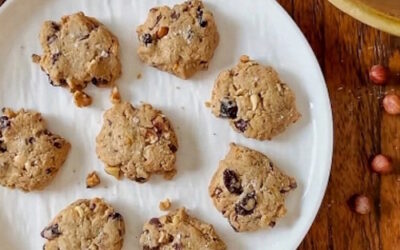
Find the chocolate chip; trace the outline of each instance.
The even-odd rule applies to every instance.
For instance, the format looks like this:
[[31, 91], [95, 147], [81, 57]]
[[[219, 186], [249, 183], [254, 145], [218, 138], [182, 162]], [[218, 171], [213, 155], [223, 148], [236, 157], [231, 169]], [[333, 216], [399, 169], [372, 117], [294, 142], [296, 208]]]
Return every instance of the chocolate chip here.
[[55, 142], [54, 141], [53, 146], [59, 149], [63, 148], [62, 147], [62, 144], [59, 142]]
[[48, 174], [52, 173], [52, 169], [50, 168], [49, 168], [45, 170], [46, 174]]
[[59, 82], [61, 85], [67, 85], [67, 81], [64, 79], [60, 79]]
[[94, 210], [96, 208], [96, 204], [94, 203], [90, 203], [89, 208], [90, 210]]
[[225, 118], [235, 119], [237, 116], [238, 108], [235, 101], [231, 100], [228, 98], [223, 98], [220, 102], [221, 106], [220, 107], [220, 117]]
[[152, 218], [151, 220], [150, 218], [149, 224], [154, 225], [159, 228], [163, 227], [162, 226], [162, 224], [158, 218]]
[[172, 153], [178, 152], [177, 151], [177, 147], [175, 145], [171, 144], [168, 145], [168, 146]]
[[33, 144], [35, 142], [35, 138], [33, 137], [29, 137], [27, 140], [29, 144]]
[[142, 38], [143, 43], [147, 46], [147, 45], [152, 43], [153, 41], [153, 40], [152, 36], [148, 33], [147, 33], [143, 35]]
[[51, 59], [53, 66], [55, 64], [61, 55], [61, 53], [59, 52], [55, 54], [52, 54]]
[[122, 220], [122, 215], [121, 214], [117, 212], [113, 212], [113, 213], [109, 215], [109, 219], [110, 218], [114, 220]]
[[94, 86], [99, 86], [108, 84], [108, 81], [106, 79], [98, 78], [92, 78], [91, 80], [92, 84], [96, 85]]
[[60, 30], [60, 25], [54, 22], [51, 22], [51, 26], [53, 30], [58, 31]]
[[171, 14], [170, 18], [171, 16], [172, 19], [176, 19], [175, 20], [179, 19], [180, 15], [180, 14], [175, 11]]
[[242, 119], [238, 119], [240, 120], [234, 122], [235, 127], [240, 131], [243, 132], [245, 132], [247, 128], [248, 124], [248, 122]]
[[135, 176], [134, 181], [141, 183], [144, 183], [148, 180], [146, 178], [140, 177], [136, 177]]
[[275, 221], [271, 221], [269, 224], [270, 227], [274, 227], [276, 224], [276, 222]]
[[78, 39], [80, 41], [85, 40], [89, 38], [90, 34], [87, 34]]
[[243, 191], [240, 180], [239, 179], [237, 175], [234, 171], [229, 169], [225, 169], [223, 173], [223, 179], [225, 187], [227, 188], [229, 192], [235, 194], [240, 195]]
[[240, 215], [244, 216], [249, 215], [253, 213], [255, 208], [256, 208], [257, 203], [255, 195], [255, 194], [254, 190], [253, 192], [249, 193], [241, 200], [235, 205], [235, 212]]
[[10, 127], [11, 123], [8, 117], [6, 116], [1, 116], [0, 119], [0, 129], [5, 129], [9, 127]]
[[205, 27], [209, 24], [208, 23], [207, 21], [203, 19], [203, 11], [200, 6], [199, 6], [196, 12], [198, 21], [200, 26], [204, 28]]
[[111, 120], [107, 119], [107, 122], [110, 127], [112, 124]]
[[61, 231], [60, 233], [58, 224], [54, 224], [47, 227], [41, 232], [41, 236], [46, 239], [51, 240], [55, 239], [56, 238], [61, 235]]
[[42, 133], [48, 136], [52, 136], [53, 134], [48, 130], [46, 129], [42, 131]]
[[218, 187], [214, 190], [213, 195], [214, 196], [219, 197], [219, 195], [224, 191], [219, 187]]
[[175, 245], [174, 243], [172, 247], [175, 249], [173, 250], [183, 250], [183, 246], [182, 243], [175, 243]]

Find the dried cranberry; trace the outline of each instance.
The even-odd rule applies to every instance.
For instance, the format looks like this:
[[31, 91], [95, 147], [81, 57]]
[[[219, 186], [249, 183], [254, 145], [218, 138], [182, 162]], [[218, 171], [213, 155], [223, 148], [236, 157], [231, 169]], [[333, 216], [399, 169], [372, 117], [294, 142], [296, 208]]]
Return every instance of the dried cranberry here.
[[238, 119], [240, 120], [234, 122], [235, 127], [240, 131], [243, 133], [244, 132], [245, 132], [248, 126], [248, 122], [242, 119]]
[[223, 98], [220, 103], [221, 103], [220, 110], [220, 117], [225, 118], [235, 119], [237, 116], [238, 108], [235, 101], [231, 100], [227, 98]]
[[257, 203], [255, 195], [255, 194], [254, 190], [253, 192], [249, 193], [241, 200], [235, 205], [235, 212], [240, 215], [244, 216], [249, 215], [253, 213], [255, 208], [256, 208]]
[[10, 122], [8, 117], [6, 116], [1, 116], [0, 119], [0, 129], [3, 129], [8, 128], [11, 124], [11, 122]]
[[243, 191], [240, 180], [235, 172], [229, 169], [225, 169], [223, 173], [223, 178], [224, 184], [230, 193], [240, 195]]
[[162, 227], [162, 224], [158, 218], [152, 218], [151, 220], [150, 218], [149, 224], [155, 225], [155, 226], [159, 228]]
[[54, 224], [47, 227], [41, 232], [41, 236], [46, 239], [51, 240], [55, 239], [56, 238], [61, 235], [58, 224]]
[[56, 31], [59, 31], [60, 29], [60, 25], [54, 22], [51, 22], [52, 29]]
[[153, 41], [153, 40], [152, 36], [148, 33], [147, 33], [143, 35], [142, 38], [143, 43], [147, 46], [147, 45], [152, 43]]

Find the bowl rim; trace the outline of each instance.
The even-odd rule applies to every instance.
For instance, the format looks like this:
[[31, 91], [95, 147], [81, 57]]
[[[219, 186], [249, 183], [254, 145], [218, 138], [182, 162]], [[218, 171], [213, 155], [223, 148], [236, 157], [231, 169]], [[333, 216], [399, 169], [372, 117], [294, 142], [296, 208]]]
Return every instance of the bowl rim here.
[[358, 0], [327, 0], [332, 4], [347, 14], [366, 24], [378, 29], [379, 29], [397, 36], [400, 36], [400, 20], [394, 16], [388, 14], [378, 10]]

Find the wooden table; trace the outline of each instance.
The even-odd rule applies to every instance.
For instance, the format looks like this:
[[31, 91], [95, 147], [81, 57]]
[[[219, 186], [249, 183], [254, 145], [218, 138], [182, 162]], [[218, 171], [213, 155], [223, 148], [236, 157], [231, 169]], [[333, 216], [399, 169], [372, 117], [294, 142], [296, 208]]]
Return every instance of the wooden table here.
[[[297, 23], [307, 38], [316, 54], [325, 76], [331, 100], [334, 120], [335, 140], [332, 170], [328, 188], [321, 208], [311, 229], [298, 249], [308, 250], [313, 249], [319, 250], [330, 249], [373, 250], [377, 249], [392, 250], [400, 249], [400, 117], [393, 117], [384, 113], [381, 107], [381, 101], [384, 94], [390, 92], [400, 93], [400, 39], [368, 27], [342, 13], [325, 0], [278, 0]], [[395, 174], [384, 176], [373, 174], [369, 169], [370, 158], [377, 153], [383, 153], [391, 156], [394, 160], [396, 168]], [[383, 88], [372, 85], [368, 78], [368, 69], [377, 62], [390, 67], [394, 75], [389, 85]], [[347, 201], [354, 193], [366, 193], [374, 202], [372, 213], [364, 216], [355, 214], [348, 208]], [[5, 0], [0, 0], [1, 5]]]
[[[321, 208], [312, 227], [299, 248], [304, 250], [315, 249], [352, 249], [373, 250], [378, 249], [391, 250], [400, 249], [400, 117], [395, 117], [385, 114], [381, 106], [382, 97], [385, 93], [392, 92], [400, 93], [400, 39], [366, 26], [341, 12], [325, 0], [278, 0], [300, 27], [310, 43], [318, 59], [324, 73], [330, 95], [333, 113], [335, 138], [332, 171], [327, 191]], [[384, 176], [373, 174], [369, 168], [370, 158], [379, 152], [393, 157], [396, 169], [395, 174]], [[369, 67], [378, 63], [389, 66], [394, 74], [390, 84], [385, 87], [378, 87], [371, 84], [368, 75]], [[347, 201], [354, 193], [363, 193], [369, 196], [374, 202], [372, 213], [364, 216], [355, 214], [348, 208]]]

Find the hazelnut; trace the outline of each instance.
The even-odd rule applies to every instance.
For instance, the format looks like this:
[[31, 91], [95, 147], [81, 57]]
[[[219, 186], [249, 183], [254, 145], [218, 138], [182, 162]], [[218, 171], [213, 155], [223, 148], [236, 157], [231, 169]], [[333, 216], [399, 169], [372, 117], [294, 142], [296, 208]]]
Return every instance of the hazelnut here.
[[166, 211], [170, 209], [171, 205], [171, 201], [168, 199], [166, 199], [162, 201], [159, 204], [159, 209], [162, 211]]
[[377, 85], [381, 85], [385, 84], [388, 80], [389, 76], [389, 70], [385, 67], [381, 65], [376, 65], [372, 66], [369, 72], [369, 75], [370, 79], [373, 83]]
[[355, 212], [362, 215], [365, 215], [371, 212], [371, 203], [369, 198], [365, 195], [359, 194], [355, 194], [357, 195], [354, 195], [350, 198], [349, 203], [350, 206], [353, 210]]
[[86, 187], [88, 188], [92, 188], [100, 184], [100, 179], [96, 172], [94, 171], [90, 173], [89, 173], [86, 179]]
[[107, 166], [106, 165], [105, 170], [106, 172], [111, 175], [118, 179], [120, 179], [121, 172], [119, 167]]
[[391, 158], [381, 154], [379, 154], [374, 157], [371, 163], [371, 167], [374, 172], [381, 174], [387, 174], [393, 171], [392, 161]]
[[157, 32], [157, 38], [161, 39], [163, 37], [167, 35], [169, 31], [169, 28], [165, 26], [162, 26]]
[[117, 86], [114, 86], [111, 91], [110, 98], [111, 103], [113, 104], [117, 104], [121, 102], [121, 97]]
[[92, 101], [91, 97], [85, 93], [81, 91], [75, 91], [73, 95], [76, 106], [81, 107], [85, 107], [91, 105]]
[[386, 112], [391, 115], [399, 115], [400, 113], [400, 97], [394, 94], [389, 94], [385, 96], [383, 100], [383, 106]]

